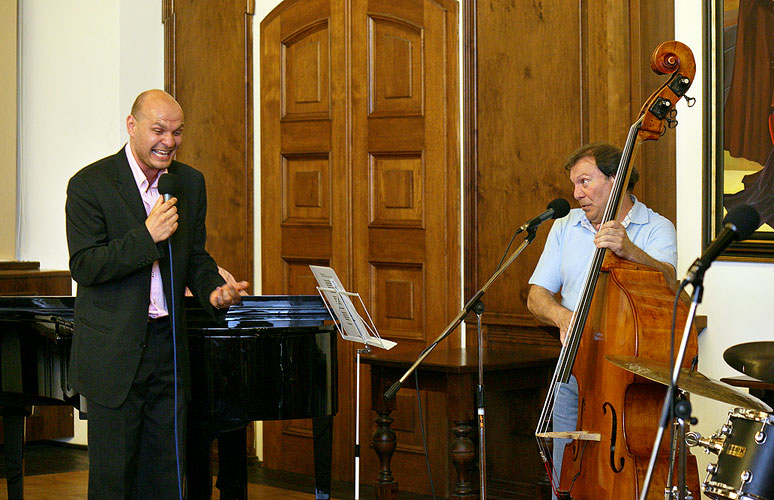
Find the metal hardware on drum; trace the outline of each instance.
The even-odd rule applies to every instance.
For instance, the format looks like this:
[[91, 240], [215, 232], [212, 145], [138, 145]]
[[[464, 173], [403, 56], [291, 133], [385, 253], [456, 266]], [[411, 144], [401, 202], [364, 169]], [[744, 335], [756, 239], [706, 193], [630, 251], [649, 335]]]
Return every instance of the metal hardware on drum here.
[[741, 408], [736, 408], [729, 413], [728, 421], [714, 434], [709, 438], [703, 438], [700, 434], [693, 432], [686, 434], [685, 441], [690, 446], [702, 446], [706, 453], [714, 453], [718, 455], [717, 462], [710, 464], [707, 469], [707, 476], [702, 485], [702, 491], [712, 499], [745, 500], [774, 500], [774, 441], [768, 439], [768, 434], [774, 432], [774, 415], [760, 411]]
[[697, 432], [690, 432], [686, 434], [685, 442], [689, 447], [702, 446], [706, 454], [712, 453], [719, 454], [722, 449], [724, 440], [717, 437], [717, 435], [714, 435], [709, 438], [704, 438]]
[[[670, 500], [679, 498], [679, 490], [678, 486], [674, 486], [670, 489], [665, 489], [665, 500]], [[695, 500], [690, 490], [686, 490], [684, 500]]]

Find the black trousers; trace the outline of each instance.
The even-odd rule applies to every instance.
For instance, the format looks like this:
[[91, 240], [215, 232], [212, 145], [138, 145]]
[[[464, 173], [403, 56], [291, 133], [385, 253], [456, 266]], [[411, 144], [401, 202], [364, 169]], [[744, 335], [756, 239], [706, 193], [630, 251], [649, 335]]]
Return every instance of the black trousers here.
[[[175, 375], [173, 365], [173, 348], [170, 321], [162, 321], [148, 325], [145, 349], [133, 385], [125, 402], [117, 408], [109, 408], [87, 399], [88, 408], [89, 500], [174, 500], [180, 498], [179, 490], [182, 486], [185, 454], [185, 393], [180, 383], [175, 397]], [[175, 414], [179, 423], [175, 427]]]

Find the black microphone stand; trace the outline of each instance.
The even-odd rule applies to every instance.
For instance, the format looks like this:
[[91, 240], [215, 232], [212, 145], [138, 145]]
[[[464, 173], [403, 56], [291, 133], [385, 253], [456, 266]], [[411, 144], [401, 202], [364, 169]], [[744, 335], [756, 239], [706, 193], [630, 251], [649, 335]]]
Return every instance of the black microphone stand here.
[[480, 499], [486, 499], [485, 444], [485, 418], [483, 372], [483, 345], [481, 321], [481, 315], [485, 309], [481, 299], [485, 292], [535, 238], [539, 222], [518, 228], [516, 235], [525, 230], [527, 234], [521, 244], [508, 258], [503, 264], [498, 267], [489, 279], [472, 297], [452, 321], [430, 345], [422, 351], [417, 359], [408, 369], [401, 378], [392, 385], [384, 394], [385, 399], [392, 399], [405, 381], [418, 366], [442, 340], [449, 336], [454, 329], [458, 326], [472, 310], [477, 316], [478, 352], [478, 382], [476, 392], [477, 422], [479, 430]]

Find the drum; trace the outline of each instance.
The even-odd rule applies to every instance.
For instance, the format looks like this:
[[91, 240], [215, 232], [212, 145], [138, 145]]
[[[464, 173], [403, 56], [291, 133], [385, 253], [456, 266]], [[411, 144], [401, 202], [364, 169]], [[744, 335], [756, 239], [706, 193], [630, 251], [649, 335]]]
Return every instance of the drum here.
[[702, 485], [702, 491], [712, 499], [749, 500], [774, 500], [774, 415], [754, 410], [736, 408], [730, 412], [728, 420], [718, 433], [723, 443], [716, 463], [709, 465], [707, 478]]

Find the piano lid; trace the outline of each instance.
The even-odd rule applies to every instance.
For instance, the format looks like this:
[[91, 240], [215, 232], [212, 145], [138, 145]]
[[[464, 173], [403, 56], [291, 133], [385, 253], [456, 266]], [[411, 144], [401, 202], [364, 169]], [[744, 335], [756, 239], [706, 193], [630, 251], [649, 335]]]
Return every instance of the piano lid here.
[[[189, 329], [224, 328], [252, 328], [318, 326], [332, 319], [320, 296], [316, 295], [299, 295], [277, 296], [244, 296], [241, 303], [231, 306], [222, 320], [216, 320], [192, 297], [184, 298]], [[28, 321], [73, 326], [75, 296], [10, 296], [0, 298], [0, 321]]]
[[225, 328], [267, 328], [290, 327], [319, 326], [332, 319], [320, 295], [299, 295], [277, 296], [265, 295], [267, 296], [243, 296], [240, 304], [236, 304], [231, 306], [222, 321], [217, 321], [191, 297], [186, 297], [186, 303], [187, 325], [188, 329]]

